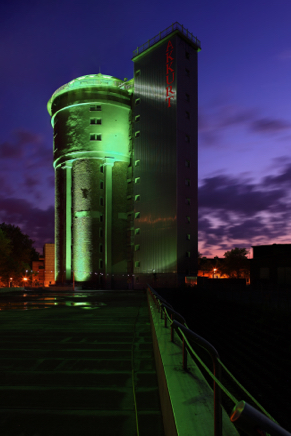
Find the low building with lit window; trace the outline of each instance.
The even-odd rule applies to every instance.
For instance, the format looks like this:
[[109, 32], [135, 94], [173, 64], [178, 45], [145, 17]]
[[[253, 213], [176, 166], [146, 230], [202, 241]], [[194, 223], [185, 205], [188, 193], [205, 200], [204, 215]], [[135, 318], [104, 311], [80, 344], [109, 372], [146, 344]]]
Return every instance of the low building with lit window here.
[[253, 246], [253, 259], [251, 259], [250, 279], [252, 287], [260, 289], [274, 288], [275, 289], [290, 287], [291, 283], [291, 244], [275, 244], [269, 245]]

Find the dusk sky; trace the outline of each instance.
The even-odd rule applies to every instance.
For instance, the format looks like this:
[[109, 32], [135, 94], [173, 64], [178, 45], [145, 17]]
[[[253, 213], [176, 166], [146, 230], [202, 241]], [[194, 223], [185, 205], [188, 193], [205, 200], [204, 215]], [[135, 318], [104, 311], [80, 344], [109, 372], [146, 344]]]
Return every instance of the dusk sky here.
[[54, 180], [52, 139], [53, 134], [46, 105], [55, 90], [76, 77], [99, 72], [121, 78], [133, 78], [132, 51], [177, 20], [200, 39], [202, 49], [198, 56], [199, 137], [199, 251], [205, 256], [223, 256], [224, 252], [233, 248], [276, 243], [291, 243], [291, 53], [291, 0], [244, 0], [212, 0], [128, 2], [60, 0], [45, 1], [37, 0], [2, 0], [0, 7], [0, 47], [1, 52], [0, 87], [0, 221], [20, 226], [35, 242], [36, 249], [41, 252], [43, 244], [54, 240]]

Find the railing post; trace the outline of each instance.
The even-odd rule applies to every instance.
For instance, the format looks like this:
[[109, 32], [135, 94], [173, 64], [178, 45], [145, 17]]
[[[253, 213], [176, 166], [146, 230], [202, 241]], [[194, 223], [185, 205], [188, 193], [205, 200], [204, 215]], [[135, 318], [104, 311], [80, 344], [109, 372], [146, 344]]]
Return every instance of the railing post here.
[[171, 321], [172, 319], [171, 328], [171, 342], [174, 342], [174, 333], [173, 320], [173, 316], [171, 313]]
[[164, 325], [165, 329], [167, 326], [167, 317], [166, 310], [164, 310]]
[[[214, 402], [214, 435], [217, 436], [222, 436], [222, 417], [221, 396], [221, 389], [214, 380], [213, 382]], [[216, 378], [220, 381], [221, 381], [221, 366], [217, 359], [213, 355], [213, 373]]]
[[183, 370], [186, 371], [187, 371], [187, 348], [185, 343], [185, 339], [183, 335]]

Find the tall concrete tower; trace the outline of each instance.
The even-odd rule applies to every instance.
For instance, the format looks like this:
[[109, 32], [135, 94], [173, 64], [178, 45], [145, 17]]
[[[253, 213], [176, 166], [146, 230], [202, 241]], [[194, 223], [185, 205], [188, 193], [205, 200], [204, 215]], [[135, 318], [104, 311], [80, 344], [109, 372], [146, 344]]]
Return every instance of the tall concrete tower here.
[[55, 208], [56, 282], [70, 282], [73, 278], [78, 282], [94, 282], [111, 287], [110, 280], [113, 275], [126, 273], [128, 268], [127, 237], [127, 220], [128, 172], [132, 148], [130, 131], [132, 82], [125, 82], [111, 76], [99, 74], [80, 77], [59, 88], [52, 96], [48, 103], [48, 108], [54, 132]]

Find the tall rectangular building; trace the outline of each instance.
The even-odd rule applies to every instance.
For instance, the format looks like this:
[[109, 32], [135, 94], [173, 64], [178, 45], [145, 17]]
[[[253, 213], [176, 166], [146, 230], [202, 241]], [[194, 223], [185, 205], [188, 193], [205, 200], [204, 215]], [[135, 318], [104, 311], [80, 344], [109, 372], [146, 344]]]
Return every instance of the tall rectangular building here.
[[194, 275], [197, 271], [198, 235], [197, 166], [198, 133], [197, 54], [200, 49], [200, 42], [180, 24], [176, 23], [134, 51], [134, 92], [133, 109], [134, 155], [133, 161], [134, 173], [134, 235], [134, 274], [136, 287], [146, 281], [151, 282], [156, 286], [175, 286], [184, 282], [186, 276]]

